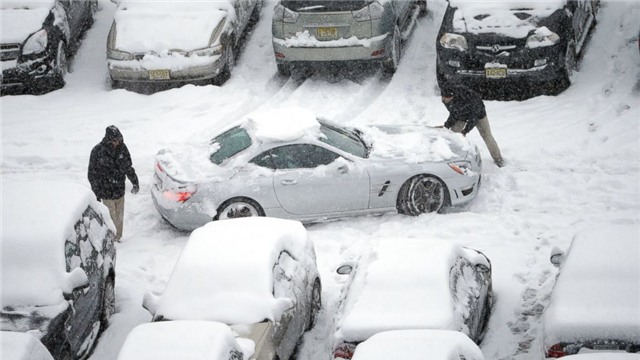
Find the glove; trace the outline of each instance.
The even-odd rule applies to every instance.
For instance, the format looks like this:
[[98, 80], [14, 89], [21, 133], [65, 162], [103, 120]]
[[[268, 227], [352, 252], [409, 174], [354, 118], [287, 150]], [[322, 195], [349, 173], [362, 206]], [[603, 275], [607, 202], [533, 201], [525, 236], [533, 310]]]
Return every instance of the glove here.
[[139, 191], [139, 186], [138, 184], [134, 184], [132, 189], [131, 192], [133, 194], [137, 194]]

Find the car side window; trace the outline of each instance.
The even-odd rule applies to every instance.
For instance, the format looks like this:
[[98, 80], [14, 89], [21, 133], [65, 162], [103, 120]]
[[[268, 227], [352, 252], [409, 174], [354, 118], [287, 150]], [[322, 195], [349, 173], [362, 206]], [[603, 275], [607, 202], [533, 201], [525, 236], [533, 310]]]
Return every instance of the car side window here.
[[337, 159], [339, 155], [333, 152], [318, 146], [309, 144], [298, 144], [294, 145], [288, 145], [277, 148], [271, 150], [272, 159], [277, 169], [314, 168], [321, 165], [328, 165]]
[[272, 159], [270, 151], [266, 151], [253, 158], [250, 162], [250, 163], [263, 167], [270, 169], [274, 169], [276, 168], [274, 163]]

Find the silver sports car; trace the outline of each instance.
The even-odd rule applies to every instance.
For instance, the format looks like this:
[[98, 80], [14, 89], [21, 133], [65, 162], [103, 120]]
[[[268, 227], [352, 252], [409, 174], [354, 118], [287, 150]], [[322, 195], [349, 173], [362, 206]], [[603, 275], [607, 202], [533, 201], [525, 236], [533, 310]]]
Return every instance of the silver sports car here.
[[212, 220], [250, 216], [268, 216], [314, 222], [350, 216], [394, 212], [416, 216], [423, 213], [438, 212], [447, 207], [467, 204], [477, 196], [481, 175], [481, 159], [477, 147], [469, 143], [465, 137], [445, 129], [413, 126], [368, 127], [366, 131], [340, 126], [318, 118], [306, 109], [277, 109], [252, 114], [213, 138], [209, 145], [189, 146], [174, 150], [164, 149], [157, 153], [152, 196], [157, 209], [164, 219], [177, 228], [192, 230]]

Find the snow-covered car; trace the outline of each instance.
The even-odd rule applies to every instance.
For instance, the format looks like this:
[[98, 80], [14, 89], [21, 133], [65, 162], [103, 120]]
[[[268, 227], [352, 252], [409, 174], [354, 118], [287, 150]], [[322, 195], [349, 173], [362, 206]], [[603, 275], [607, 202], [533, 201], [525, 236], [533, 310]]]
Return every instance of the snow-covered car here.
[[427, 358], [431, 360], [484, 360], [483, 354], [479, 347], [467, 336], [458, 331], [418, 329], [419, 330], [401, 330], [385, 331], [374, 335], [357, 346], [353, 355], [353, 360], [387, 360], [391, 359], [414, 360], [423, 360]]
[[54, 360], [54, 359], [44, 345], [40, 342], [38, 338], [30, 334], [26, 333], [18, 332], [2, 331], [0, 335], [0, 354], [2, 359], [7, 360]]
[[293, 220], [256, 217], [209, 223], [193, 231], [176, 264], [164, 291], [160, 296], [147, 295], [146, 307], [154, 313], [153, 321], [183, 320], [217, 321], [229, 325], [239, 337], [253, 340], [256, 349], [250, 359], [261, 360], [290, 359], [305, 332], [313, 327], [317, 313], [321, 307], [321, 284], [316, 264], [315, 250], [302, 223]]
[[212, 220], [249, 216], [269, 216], [311, 222], [357, 215], [397, 212], [412, 215], [440, 211], [446, 206], [465, 205], [476, 197], [480, 182], [481, 160], [477, 147], [471, 144], [461, 135], [448, 130], [414, 126], [376, 127], [366, 133], [318, 119], [311, 111], [299, 108], [282, 108], [255, 112], [214, 137], [209, 145], [195, 146], [172, 150], [162, 149], [156, 157], [155, 178], [152, 188], [153, 200], [162, 217], [177, 228], [190, 230]]
[[[163, 322], [155, 322], [142, 324], [135, 327], [128, 335], [118, 354], [118, 360], [172, 360], [176, 359], [201, 360], [244, 360], [250, 357], [244, 355], [243, 348], [236, 339], [233, 331], [226, 324], [212, 321], [167, 321]], [[248, 350], [252, 352], [252, 341], [247, 341]]]
[[556, 358], [578, 353], [599, 351], [640, 352], [640, 263], [637, 258], [640, 253], [640, 225], [604, 225], [599, 227], [585, 229], [575, 235], [566, 254], [557, 250], [552, 253], [551, 262], [561, 267], [551, 295], [550, 305], [545, 310], [543, 320], [543, 349], [547, 358]]
[[450, 241], [431, 238], [393, 238], [381, 239], [368, 257], [363, 257], [350, 275], [351, 281], [344, 295], [333, 341], [333, 359], [351, 359], [358, 344], [383, 331], [417, 329], [451, 330], [460, 332], [478, 344], [482, 340], [491, 312], [493, 302], [491, 264], [488, 258], [479, 251], [463, 247]]
[[584, 51], [590, 29], [595, 26], [599, 0], [509, 1], [494, 1], [488, 2], [478, 1], [450, 0], [441, 25], [436, 42], [437, 50], [437, 74], [438, 82], [441, 86], [448, 82], [454, 81], [481, 88], [488, 84], [504, 84], [508, 82], [528, 82], [559, 90], [563, 90], [570, 85], [570, 78], [577, 61]]
[[105, 206], [98, 202], [89, 188], [80, 184], [51, 181], [19, 181], [2, 178], [2, 266], [0, 271], [2, 278], [2, 309], [0, 313], [1, 331], [26, 332], [38, 337], [55, 359], [84, 359], [90, 354], [101, 331], [107, 328], [111, 314], [115, 312], [115, 262], [116, 254], [114, 244], [115, 227]]
[[250, 24], [258, 21], [262, 5], [262, 0], [209, 0], [197, 1], [175, 0], [164, 1], [144, 0], [112, 0], [118, 4], [107, 40], [107, 62], [112, 88], [151, 85], [180, 85], [188, 83], [199, 84], [220, 84], [228, 79], [240, 47], [240, 40]]
[[85, 32], [93, 24], [93, 14], [96, 8], [97, 0], [70, 1], [66, 0], [3, 0], [0, 4], [2, 24], [0, 35], [0, 58], [2, 65], [2, 76], [0, 80], [2, 93], [28, 92], [41, 93], [63, 87], [65, 83], [64, 78], [68, 69], [67, 61], [77, 50]]
[[403, 1], [379, 0], [281, 0], [275, 5], [272, 25], [273, 45], [278, 72], [282, 75], [288, 76], [293, 65], [297, 63], [344, 61], [369, 61], [380, 62], [388, 72], [394, 73], [401, 58], [403, 42], [409, 35], [419, 15], [427, 14], [427, 0]]
[[567, 356], [562, 359], [566, 360], [636, 360], [640, 359], [640, 355], [638, 354], [625, 353], [615, 352], [600, 352], [596, 353], [588, 353], [572, 355]]

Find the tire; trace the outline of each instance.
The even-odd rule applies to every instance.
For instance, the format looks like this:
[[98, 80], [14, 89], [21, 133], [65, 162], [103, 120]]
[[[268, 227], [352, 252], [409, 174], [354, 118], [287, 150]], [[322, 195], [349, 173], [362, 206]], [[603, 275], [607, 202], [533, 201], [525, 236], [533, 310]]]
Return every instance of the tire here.
[[222, 70], [219, 75], [215, 77], [214, 82], [215, 85], [221, 85], [225, 83], [231, 76], [231, 71], [235, 64], [235, 55], [233, 38], [229, 37], [222, 41], [225, 49], [223, 54], [225, 62], [224, 66]]
[[390, 56], [383, 62], [383, 66], [386, 73], [390, 74], [394, 74], [396, 72], [398, 65], [400, 61], [402, 48], [402, 41], [399, 28], [396, 24], [394, 30], [392, 42], [392, 47]]
[[397, 208], [400, 213], [412, 216], [417, 216], [424, 213], [439, 212], [448, 204], [448, 191], [445, 184], [441, 180], [434, 176], [428, 175], [418, 175], [405, 182], [400, 190], [398, 195]]
[[553, 93], [558, 94], [567, 89], [571, 84], [571, 77], [576, 66], [576, 58], [575, 43], [572, 39], [567, 45], [565, 52], [561, 60], [562, 67], [559, 75], [557, 80], [554, 85]]
[[310, 307], [309, 318], [305, 331], [309, 331], [313, 328], [315, 324], [317, 319], [317, 315], [320, 310], [322, 305], [321, 298], [321, 284], [319, 279], [316, 279], [312, 290]]
[[68, 71], [68, 60], [66, 51], [66, 47], [63, 41], [61, 39], [58, 43], [56, 50], [56, 56], [53, 64], [54, 72], [52, 84], [51, 83], [52, 90], [58, 89], [64, 87], [65, 83], [64, 77], [65, 77]]
[[289, 64], [283, 64], [277, 64], [277, 70], [279, 75], [284, 77], [288, 77], [291, 76], [291, 68]]
[[265, 213], [259, 204], [251, 199], [247, 198], [235, 198], [225, 202], [219, 207], [216, 215], [212, 220], [220, 220], [245, 217], [258, 216], [265, 216]]
[[493, 299], [492, 284], [489, 284], [489, 287], [487, 291], [487, 298], [484, 307], [481, 322], [478, 329], [476, 342], [477, 344], [481, 343], [485, 336], [493, 305]]
[[115, 313], [115, 282], [113, 277], [109, 276], [106, 281], [104, 287], [103, 293], [101, 314], [100, 319], [101, 327], [101, 331], [104, 331], [109, 325], [111, 316]]
[[261, 10], [263, 6], [263, 0], [258, 0], [250, 16], [249, 23], [254, 25], [259, 21], [260, 17]]

